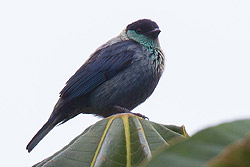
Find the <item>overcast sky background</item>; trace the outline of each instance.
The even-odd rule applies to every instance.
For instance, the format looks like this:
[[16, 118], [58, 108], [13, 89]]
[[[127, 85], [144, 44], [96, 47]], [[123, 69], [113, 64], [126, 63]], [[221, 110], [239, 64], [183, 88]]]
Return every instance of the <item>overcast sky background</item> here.
[[130, 23], [142, 18], [148, 18], [156, 21], [162, 31], [160, 35], [160, 42], [166, 56], [166, 66], [165, 71], [153, 95], [144, 103], [135, 109], [134, 112], [139, 112], [149, 117], [151, 121], [166, 124], [185, 125], [188, 132], [193, 134], [201, 129], [224, 122], [250, 117], [250, 0], [218, 0], [202, 1], [198, 0], [158, 1], [137, 1], [133, 0], [121, 1], [74, 1], [51, 0], [37, 1], [28, 0], [18, 1], [6, 0], [0, 2], [0, 74], [1, 78], [0, 95], [1, 106], [0, 104], [1, 119], [0, 123], [1, 137], [1, 166], [30, 166], [53, 154], [67, 144], [85, 129], [100, 119], [90, 115], [80, 115], [61, 126], [54, 128], [30, 154], [25, 150], [26, 145], [47, 120], [58, 98], [58, 94], [66, 82], [96, 48], [118, 34]]

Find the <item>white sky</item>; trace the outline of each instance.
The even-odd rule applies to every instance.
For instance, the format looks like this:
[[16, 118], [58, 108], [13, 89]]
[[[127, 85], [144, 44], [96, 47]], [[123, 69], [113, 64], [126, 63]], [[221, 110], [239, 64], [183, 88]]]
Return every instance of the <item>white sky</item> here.
[[151, 121], [166, 124], [185, 125], [188, 132], [192, 134], [203, 128], [236, 119], [249, 118], [250, 112], [250, 0], [211, 0], [207, 1], [193, 0], [184, 0], [172, 1], [168, 0], [140, 1], [131, 0], [123, 1], [74, 1], [51, 0], [37, 1], [22, 1], [0, 1], [0, 67], [1, 85], [0, 104], [1, 118], [0, 124], [1, 136], [0, 142], [1, 148], [1, 166], [30, 166], [53, 154], [67, 144], [86, 128], [100, 119], [90, 115], [80, 115], [61, 126], [54, 128], [30, 154], [25, 150], [26, 145], [35, 134], [47, 120], [58, 98], [58, 94], [68, 79], [83, 63], [94, 50], [106, 41], [119, 34], [126, 25], [141, 18], [148, 18], [157, 22], [161, 29], [160, 42], [166, 56], [166, 69], [155, 92], [147, 101], [135, 109], [134, 112], [139, 112], [149, 117]]

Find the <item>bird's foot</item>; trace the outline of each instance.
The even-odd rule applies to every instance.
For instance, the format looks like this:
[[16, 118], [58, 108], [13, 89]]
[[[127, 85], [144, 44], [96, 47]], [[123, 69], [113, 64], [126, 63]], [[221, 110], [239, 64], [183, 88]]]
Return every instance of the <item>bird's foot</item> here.
[[126, 108], [119, 106], [114, 106], [115, 109], [119, 111], [119, 113], [130, 113], [137, 116], [142, 118], [145, 119], [149, 120], [149, 118], [144, 115], [143, 115], [139, 113], [134, 113], [129, 110]]
[[140, 114], [141, 113], [137, 113], [129, 112], [135, 115], [144, 119], [150, 120], [149, 119], [149, 118], [144, 115]]

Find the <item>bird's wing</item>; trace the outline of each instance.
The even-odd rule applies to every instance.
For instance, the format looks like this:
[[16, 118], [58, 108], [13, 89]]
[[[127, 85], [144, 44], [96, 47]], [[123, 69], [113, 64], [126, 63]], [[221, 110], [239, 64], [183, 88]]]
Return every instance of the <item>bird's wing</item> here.
[[95, 52], [93, 56], [82, 66], [80, 68], [67, 82], [66, 85], [60, 93], [60, 97], [66, 100], [70, 100], [86, 94], [92, 90], [100, 85], [107, 80], [108, 80], [117, 74], [117, 73], [130, 65], [133, 59], [133, 55], [135, 54], [135, 51], [131, 49], [133, 45], [139, 45], [132, 41], [123, 41], [102, 49]]

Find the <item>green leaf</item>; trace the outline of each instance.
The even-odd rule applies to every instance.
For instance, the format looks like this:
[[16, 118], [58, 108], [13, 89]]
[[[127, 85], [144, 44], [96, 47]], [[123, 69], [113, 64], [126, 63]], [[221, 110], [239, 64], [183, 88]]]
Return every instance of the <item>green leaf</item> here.
[[187, 140], [167, 148], [162, 152], [155, 156], [153, 158], [145, 167], [160, 167], [164, 166], [169, 167], [196, 167], [207, 166], [209, 161], [214, 157], [218, 155], [224, 148], [233, 143], [242, 139], [246, 134], [246, 133], [250, 131], [250, 120], [243, 120], [237, 121], [231, 123], [227, 123], [203, 130], [199, 132]]
[[73, 140], [66, 146], [62, 149], [50, 157], [33, 166], [42, 167], [75, 167], [127, 167], [135, 167], [143, 161], [147, 161], [152, 157], [152, 153], [156, 150], [167, 146], [171, 143], [170, 141], [185, 139], [186, 132], [184, 127], [171, 126], [158, 124], [140, 118], [131, 114], [121, 114], [109, 117], [98, 122], [88, 128], [80, 135]]
[[207, 164], [207, 166], [212, 167], [250, 167], [250, 135], [249, 135], [244, 138], [244, 139], [237, 142], [233, 144], [228, 146], [217, 156], [210, 160]]

